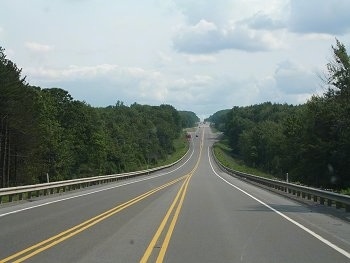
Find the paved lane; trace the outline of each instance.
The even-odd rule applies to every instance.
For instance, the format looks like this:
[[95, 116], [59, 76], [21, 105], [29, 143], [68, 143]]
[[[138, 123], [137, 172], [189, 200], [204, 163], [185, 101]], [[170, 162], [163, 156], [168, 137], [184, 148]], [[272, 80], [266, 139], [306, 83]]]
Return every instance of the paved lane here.
[[[304, 205], [249, 184], [220, 172], [211, 159], [209, 148], [215, 138], [207, 126], [197, 130], [198, 137], [193, 137], [193, 151], [177, 166], [159, 173], [113, 184], [12, 206], [0, 208], [0, 260], [19, 252], [24, 253], [2, 262], [12, 262], [16, 259], [32, 262], [141, 262], [171, 262], [350, 262], [350, 223], [325, 214], [319, 214], [317, 208]], [[42, 206], [18, 212], [14, 211], [38, 205]], [[31, 251], [22, 252], [28, 247], [33, 247]]]
[[[166, 257], [166, 262], [350, 262], [350, 259], [343, 255], [338, 251], [308, 233], [288, 220], [289, 218], [298, 222], [310, 230], [317, 233], [340, 248], [350, 251], [350, 223], [321, 214], [316, 213], [309, 208], [288, 199], [246, 183], [221, 172], [209, 160], [208, 148], [212, 135], [207, 131], [202, 161], [190, 184], [186, 201]], [[287, 219], [266, 206], [280, 211]]]

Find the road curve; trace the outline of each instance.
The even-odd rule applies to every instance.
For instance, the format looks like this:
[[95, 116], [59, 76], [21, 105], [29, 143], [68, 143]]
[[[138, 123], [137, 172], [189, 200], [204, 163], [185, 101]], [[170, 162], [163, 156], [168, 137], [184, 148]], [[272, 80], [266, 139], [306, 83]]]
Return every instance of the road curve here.
[[0, 262], [171, 262], [318, 262], [350, 262], [350, 226], [349, 221], [332, 216], [331, 208], [321, 208], [316, 205], [305, 205], [247, 183], [224, 173], [214, 164], [210, 152], [210, 147], [215, 140], [215, 136], [206, 125], [202, 125], [195, 133], [199, 137], [193, 136], [190, 152], [177, 166], [159, 172], [124, 181], [19, 203], [0, 206]]

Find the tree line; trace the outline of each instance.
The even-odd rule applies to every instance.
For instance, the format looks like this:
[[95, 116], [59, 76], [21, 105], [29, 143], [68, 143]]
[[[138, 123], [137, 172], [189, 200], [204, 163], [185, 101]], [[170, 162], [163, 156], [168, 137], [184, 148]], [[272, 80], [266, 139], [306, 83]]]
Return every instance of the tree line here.
[[327, 65], [327, 72], [324, 78], [327, 89], [321, 96], [314, 95], [307, 103], [295, 106], [291, 105], [266, 103], [244, 107], [233, 107], [232, 109], [219, 111], [207, 120], [215, 123], [215, 127], [224, 132], [232, 151], [233, 155], [243, 160], [247, 164], [261, 169], [283, 179], [289, 173], [289, 179], [304, 184], [317, 187], [336, 189], [350, 188], [350, 59], [344, 45], [336, 39], [336, 45], [332, 46], [333, 58]]
[[193, 125], [200, 119], [192, 112], [180, 112], [170, 105], [151, 106], [134, 103], [128, 107], [118, 100], [115, 105], [106, 107], [93, 107], [85, 102], [74, 100], [68, 92], [59, 88], [44, 89], [29, 85], [17, 65], [6, 57], [4, 49], [0, 47], [0, 187], [46, 182], [46, 174], [50, 175], [50, 180], [62, 180], [96, 175], [109, 174], [131, 171], [156, 165], [159, 161], [167, 159], [174, 151], [174, 140], [182, 136], [182, 129]]

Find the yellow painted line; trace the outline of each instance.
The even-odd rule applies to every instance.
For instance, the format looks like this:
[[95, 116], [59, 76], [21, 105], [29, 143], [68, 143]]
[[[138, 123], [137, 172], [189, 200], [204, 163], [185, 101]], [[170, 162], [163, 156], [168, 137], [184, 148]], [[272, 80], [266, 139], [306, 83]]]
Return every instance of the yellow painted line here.
[[175, 214], [172, 220], [165, 238], [161, 247], [161, 249], [159, 253], [157, 258], [156, 263], [160, 263], [163, 262], [165, 255], [166, 252], [169, 245], [170, 240], [176, 224], [178, 218], [186, 195], [187, 190], [191, 175], [185, 182], [185, 187], [182, 193], [180, 201], [175, 212]]
[[[143, 256], [140, 261], [140, 263], [146, 263], [151, 255], [154, 247], [160, 236], [174, 208], [176, 203], [179, 198], [181, 192], [184, 187], [185, 183], [184, 183], [183, 183], [174, 200], [168, 210], [165, 216], [155, 234], [145, 252]], [[185, 181], [185, 182], [188, 180], [188, 176]]]
[[[113, 215], [136, 203], [157, 192], [186, 178], [188, 176], [183, 176], [163, 185], [151, 190], [128, 201], [105, 212], [67, 230], [60, 233], [34, 245], [16, 253], [4, 259], [0, 260], [1, 263], [10, 262], [22, 262], [27, 259], [32, 257], [41, 252], [48, 249], [77, 234], [87, 229]], [[10, 260], [17, 259], [14, 261]]]
[[[160, 250], [157, 257], [156, 263], [162, 263], [164, 259], [172, 235], [182, 207], [187, 191], [188, 186], [191, 178], [198, 167], [199, 163], [202, 153], [204, 133], [204, 129], [202, 133], [202, 138], [200, 144], [200, 152], [195, 166], [187, 176], [188, 176], [182, 185], [163, 219], [151, 241], [144, 253], [143, 257], [141, 258], [140, 263], [147, 263], [154, 249], [156, 244], [164, 230], [165, 227], [176, 205], [176, 208], [173, 217], [171, 221], [167, 232], [164, 239]], [[180, 201], [178, 203], [179, 197]]]

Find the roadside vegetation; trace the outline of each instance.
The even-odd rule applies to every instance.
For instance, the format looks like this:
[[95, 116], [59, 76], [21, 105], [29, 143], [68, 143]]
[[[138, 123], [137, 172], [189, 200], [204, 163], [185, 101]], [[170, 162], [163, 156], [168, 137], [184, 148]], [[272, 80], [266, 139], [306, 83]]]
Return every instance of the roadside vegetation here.
[[7, 59], [4, 50], [0, 46], [0, 187], [4, 187], [45, 182], [48, 174], [51, 181], [70, 179], [140, 170], [147, 167], [153, 167], [173, 162], [186, 152], [187, 142], [183, 129], [194, 125], [200, 119], [192, 112], [178, 111], [171, 105], [150, 106], [134, 103], [128, 107], [118, 100], [114, 105], [102, 108], [93, 107], [85, 102], [76, 100], [65, 90], [58, 88], [43, 89], [39, 87], [31, 86], [21, 74], [21, 69], [13, 62]]
[[242, 159], [236, 158], [232, 155], [232, 150], [229, 145], [227, 139], [224, 139], [219, 142], [215, 143], [213, 147], [216, 158], [225, 166], [231, 169], [242, 172], [259, 176], [266, 178], [274, 179], [274, 176], [264, 172], [259, 169], [246, 165]]
[[[284, 180], [288, 172], [290, 181], [299, 182], [305, 185], [338, 191], [344, 193], [349, 193], [350, 183], [350, 59], [343, 44], [336, 40], [336, 45], [332, 47], [333, 51], [333, 60], [328, 63], [324, 79], [326, 92], [322, 95], [315, 95], [306, 103], [301, 105], [273, 104], [269, 102], [245, 107], [235, 107], [217, 112], [206, 120], [215, 123], [215, 128], [223, 133], [226, 140], [216, 145], [215, 150], [219, 158], [234, 169], [248, 172], [246, 167], [250, 167]], [[258, 171], [250, 173], [257, 174]]]
[[173, 153], [169, 155], [167, 159], [160, 161], [153, 167], [165, 165], [173, 163], [181, 158], [185, 155], [189, 148], [189, 144], [185, 133], [180, 137], [178, 138], [173, 141], [174, 151]]

